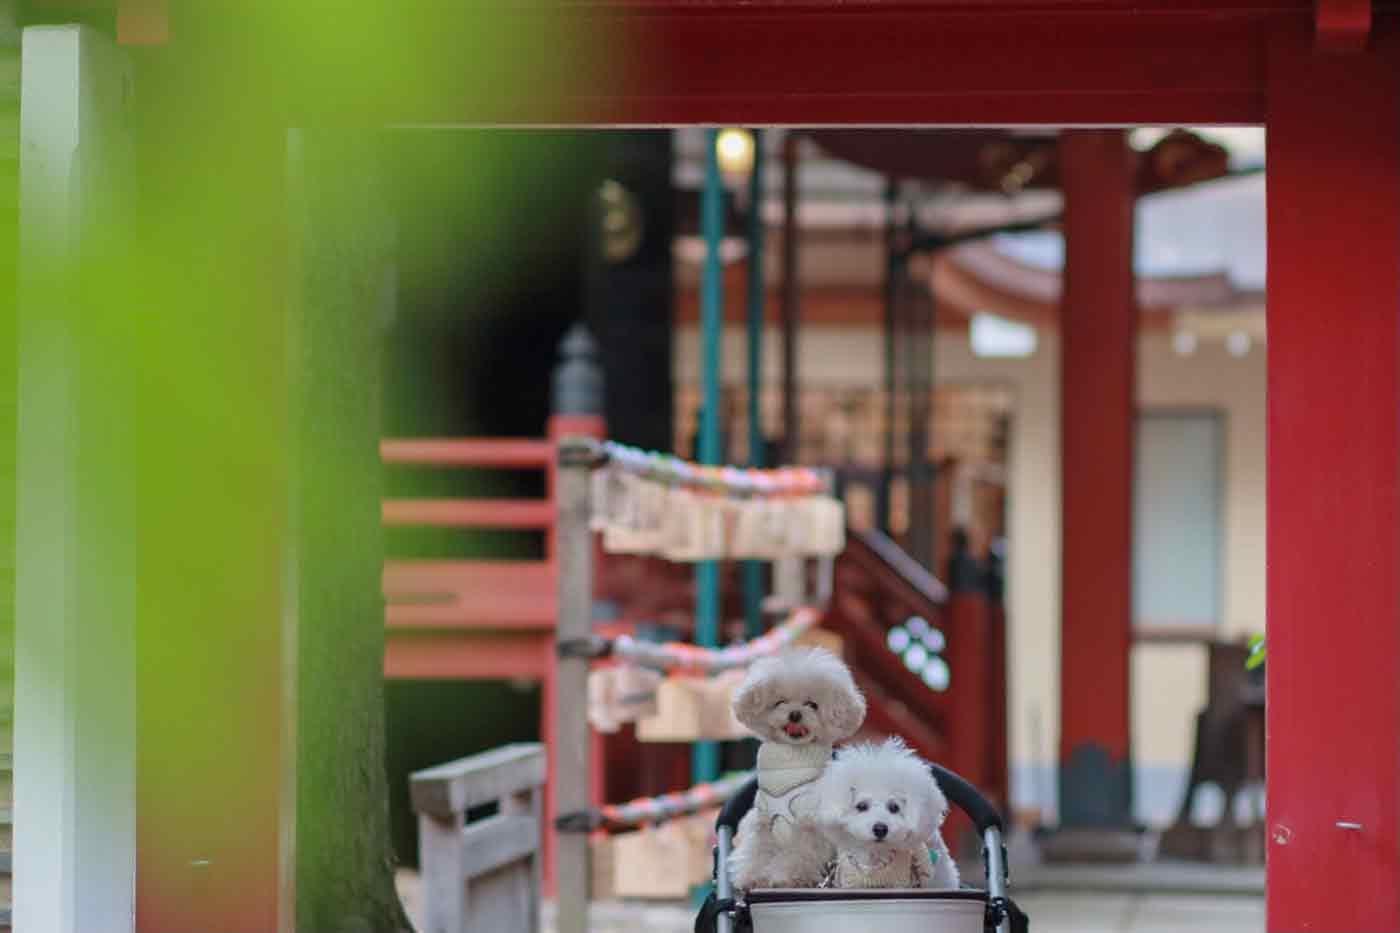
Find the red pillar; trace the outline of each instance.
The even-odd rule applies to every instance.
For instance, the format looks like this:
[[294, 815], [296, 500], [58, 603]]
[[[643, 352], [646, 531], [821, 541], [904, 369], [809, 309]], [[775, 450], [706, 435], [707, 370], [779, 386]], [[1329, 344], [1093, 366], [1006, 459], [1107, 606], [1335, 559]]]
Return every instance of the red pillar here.
[[1061, 136], [1059, 170], [1065, 197], [1064, 233], [1066, 248], [1062, 302], [1062, 551], [1060, 822], [1064, 828], [1122, 828], [1131, 824], [1130, 695], [1132, 500], [1136, 318], [1133, 274], [1134, 156], [1122, 131], [1068, 131]]
[[963, 586], [955, 583], [946, 610], [948, 645], [945, 656], [951, 673], [947, 704], [953, 712], [948, 722], [948, 766], [986, 792], [989, 773], [986, 750], [992, 720], [987, 702], [988, 674], [991, 670], [987, 599], [974, 581], [966, 581]]
[[1308, 36], [1276, 36], [1268, 60], [1268, 639], [1268, 930], [1400, 930], [1400, 528], [1400, 76], [1400, 37], [1373, 38], [1368, 51], [1336, 56], [1317, 54]]
[[982, 790], [991, 795], [1006, 817], [1010, 820], [1008, 725], [1006, 616], [999, 568], [994, 567], [989, 576], [987, 602], [987, 681], [984, 691], [988, 722], [984, 737], [986, 769]]

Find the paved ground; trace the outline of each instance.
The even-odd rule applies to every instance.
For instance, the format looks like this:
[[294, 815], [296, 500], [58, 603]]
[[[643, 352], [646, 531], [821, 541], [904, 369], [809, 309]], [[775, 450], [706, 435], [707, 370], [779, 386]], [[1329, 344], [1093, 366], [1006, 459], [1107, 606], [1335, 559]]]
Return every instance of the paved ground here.
[[1039, 864], [1014, 866], [1012, 872], [1013, 891], [1023, 893], [1095, 893], [1158, 896], [1191, 895], [1236, 895], [1261, 901], [1264, 895], [1265, 873], [1263, 867], [1216, 865], [1178, 861], [1157, 861], [1124, 865], [1096, 864]]
[[[1125, 891], [1037, 890], [1018, 895], [1017, 900], [1031, 917], [1033, 933], [1183, 933], [1194, 930], [1216, 933], [1258, 933], [1265, 929], [1263, 894], [1219, 894], [1155, 893]], [[604, 902], [592, 905], [590, 933], [692, 933], [694, 913], [687, 905]], [[412, 916], [416, 911], [416, 877], [404, 872], [399, 882]], [[553, 904], [544, 905], [544, 933], [556, 930]]]
[[[1261, 933], [1265, 928], [1263, 899], [1255, 896], [1202, 895], [1094, 894], [1063, 892], [1030, 894], [1017, 900], [1030, 916], [1033, 933], [1184, 933], [1195, 930], [1213, 933]], [[591, 913], [590, 933], [691, 933], [695, 914], [686, 906], [603, 903], [595, 905]], [[549, 904], [545, 918], [546, 933], [554, 930], [554, 912]]]

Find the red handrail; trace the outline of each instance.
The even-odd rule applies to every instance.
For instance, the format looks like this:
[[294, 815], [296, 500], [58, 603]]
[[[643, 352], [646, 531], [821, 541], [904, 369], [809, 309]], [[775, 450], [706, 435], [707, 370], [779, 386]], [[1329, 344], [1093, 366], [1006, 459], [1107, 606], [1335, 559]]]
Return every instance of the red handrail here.
[[472, 438], [446, 439], [431, 438], [427, 439], [387, 439], [380, 441], [381, 462], [391, 465], [410, 465], [448, 467], [468, 467], [510, 469], [546, 468], [551, 462], [553, 446], [549, 440], [528, 438], [498, 438], [488, 439]]

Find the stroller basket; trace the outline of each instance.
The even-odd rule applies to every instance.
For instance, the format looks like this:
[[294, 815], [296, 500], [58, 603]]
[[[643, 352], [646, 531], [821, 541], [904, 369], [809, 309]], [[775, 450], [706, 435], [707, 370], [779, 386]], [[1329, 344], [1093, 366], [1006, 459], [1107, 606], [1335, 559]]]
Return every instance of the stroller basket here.
[[695, 924], [696, 933], [823, 933], [835, 929], [852, 933], [1027, 933], [1028, 920], [1007, 896], [1008, 876], [1001, 815], [973, 785], [945, 767], [930, 765], [934, 776], [950, 803], [966, 813], [976, 827], [983, 844], [983, 860], [987, 872], [985, 890], [966, 888], [957, 891], [917, 889], [762, 889], [751, 892], [743, 903], [736, 902], [730, 883], [728, 861], [732, 840], [740, 820], [753, 805], [758, 785], [755, 778], [725, 804], [716, 823], [714, 892], [702, 907]]

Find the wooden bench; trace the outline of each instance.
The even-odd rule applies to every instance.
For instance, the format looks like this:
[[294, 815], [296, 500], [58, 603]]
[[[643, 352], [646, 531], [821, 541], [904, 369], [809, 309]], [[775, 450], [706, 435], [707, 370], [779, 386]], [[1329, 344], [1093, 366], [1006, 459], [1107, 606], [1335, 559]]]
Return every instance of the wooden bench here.
[[[419, 847], [422, 884], [422, 933], [536, 933], [539, 929], [542, 857], [543, 793], [547, 770], [545, 747], [540, 743], [510, 745], [414, 773], [411, 777], [411, 798], [419, 823]], [[496, 812], [476, 819], [473, 812], [492, 807]]]

